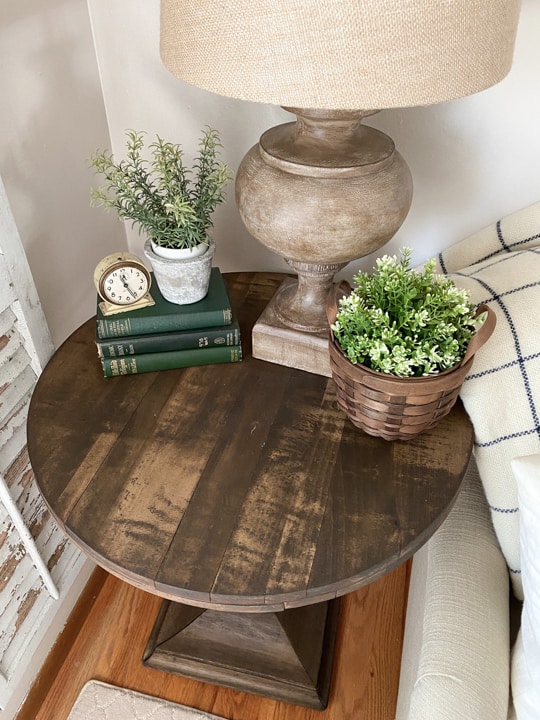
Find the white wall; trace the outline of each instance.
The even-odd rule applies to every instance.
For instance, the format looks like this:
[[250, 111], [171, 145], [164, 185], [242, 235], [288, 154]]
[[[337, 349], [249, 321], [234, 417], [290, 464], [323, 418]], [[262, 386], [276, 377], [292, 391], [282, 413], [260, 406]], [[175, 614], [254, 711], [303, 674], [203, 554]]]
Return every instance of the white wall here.
[[[514, 67], [503, 83], [476, 96], [433, 107], [386, 111], [369, 119], [369, 123], [389, 133], [411, 167], [415, 185], [414, 203], [405, 224], [386, 249], [394, 251], [404, 244], [415, 248], [415, 258], [419, 263], [442, 248], [505, 214], [540, 199], [539, 165], [540, 161], [538, 71], [540, 67], [540, 3], [536, 0], [524, 0]], [[93, 24], [113, 151], [122, 154], [126, 128], [140, 129], [182, 143], [188, 154], [196, 144], [200, 127], [208, 124], [220, 130], [227, 160], [235, 170], [242, 157], [267, 127], [293, 117], [279, 108], [226, 99], [192, 87], [173, 77], [162, 65], [159, 56], [159, 2], [134, 3], [130, 0], [88, 0]], [[226, 205], [217, 211], [215, 234], [217, 245], [216, 262], [224, 271], [242, 269], [286, 269], [284, 262], [247, 235], [234, 205], [234, 193], [231, 186]], [[128, 242], [133, 252], [142, 253], [142, 241], [136, 232], [128, 231]], [[360, 264], [370, 268], [373, 257]], [[344, 274], [350, 274], [359, 263], [355, 263]]]
[[[45, 362], [52, 349], [44, 337], [46, 332], [19, 241], [21, 237], [54, 342], [58, 345], [69, 332], [95, 311], [95, 292], [92, 282], [92, 269], [101, 255], [127, 245], [123, 226], [89, 208], [89, 188], [92, 178], [86, 167], [86, 157], [96, 144], [109, 144], [108, 134], [87, 9], [85, 0], [19, 0], [0, 3], [0, 171], [11, 207], [7, 205], [0, 180], [0, 252], [4, 260], [0, 277], [0, 295], [10, 284], [18, 296], [34, 342], [38, 342], [39, 365]], [[15, 592], [12, 600], [3, 601], [3, 652], [9, 639], [16, 637], [2, 658], [4, 662], [0, 716], [7, 720], [15, 717], [20, 705], [95, 566], [69, 544], [57, 556], [53, 571], [60, 595], [58, 602], [32, 587], [35, 574], [27, 557], [22, 557], [18, 571], [22, 579], [22, 589], [11, 582], [3, 593]], [[9, 428], [3, 435], [2, 462], [11, 465], [23, 442], [28, 397], [12, 407]], [[50, 550], [54, 538], [64, 545], [59, 531], [53, 531], [52, 520], [44, 524], [37, 544]], [[16, 500], [39, 513], [36, 487], [30, 484]], [[35, 592], [35, 602], [25, 622], [10, 623], [17, 615], [17, 606]], [[0, 386], [14, 380], [4, 366]], [[28, 388], [20, 383], [21, 394]]]
[[54, 341], [57, 345], [84, 320], [95, 312], [95, 292], [92, 279], [94, 266], [103, 255], [127, 247], [123, 226], [112, 217], [89, 207], [89, 189], [94, 177], [87, 166], [87, 158], [96, 147], [109, 145], [109, 139], [87, 8], [86, 0], [9, 0], [0, 4], [0, 172]]
[[[279, 108], [246, 103], [224, 98], [192, 87], [176, 79], [162, 65], [159, 55], [159, 1], [133, 3], [128, 0], [88, 0], [93, 27], [113, 150], [119, 156], [125, 151], [125, 129], [145, 130], [151, 138], [157, 133], [166, 139], [182, 143], [187, 158], [194, 154], [202, 126], [209, 125], [219, 130], [223, 145], [223, 157], [235, 171], [244, 154], [268, 127], [292, 116]], [[214, 217], [214, 236], [217, 247], [214, 263], [224, 271], [248, 269], [285, 269], [285, 264], [248, 235], [234, 205], [234, 189], [231, 182], [226, 205], [219, 207]], [[143, 239], [127, 225], [129, 248], [142, 257]]]

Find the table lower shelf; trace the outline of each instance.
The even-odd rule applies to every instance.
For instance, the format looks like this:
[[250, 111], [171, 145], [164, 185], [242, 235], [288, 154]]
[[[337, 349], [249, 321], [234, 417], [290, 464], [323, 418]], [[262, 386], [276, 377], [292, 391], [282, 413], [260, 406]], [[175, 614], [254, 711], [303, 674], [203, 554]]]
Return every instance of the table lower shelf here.
[[241, 613], [202, 609], [164, 600], [143, 656], [144, 664], [152, 668], [314, 709], [325, 709], [328, 701], [335, 641], [339, 612], [339, 600], [325, 602], [275, 613]]

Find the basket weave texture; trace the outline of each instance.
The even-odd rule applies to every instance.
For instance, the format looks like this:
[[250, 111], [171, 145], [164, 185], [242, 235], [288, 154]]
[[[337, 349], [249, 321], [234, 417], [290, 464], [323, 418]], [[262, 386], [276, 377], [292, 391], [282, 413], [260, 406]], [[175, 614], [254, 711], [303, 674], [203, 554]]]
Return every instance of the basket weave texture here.
[[343, 354], [332, 334], [329, 345], [331, 371], [335, 383], [338, 402], [353, 424], [369, 434], [382, 437], [387, 440], [410, 439], [431, 428], [449, 412], [455, 403], [465, 377], [472, 365], [473, 357], [466, 364], [437, 375], [421, 378], [402, 378], [373, 371], [361, 365], [354, 365]]
[[[405, 378], [374, 371], [360, 364], [354, 364], [345, 357], [331, 329], [329, 340], [330, 366], [339, 404], [354, 425], [369, 434], [389, 440], [411, 439], [433, 427], [450, 412], [458, 397], [463, 382], [473, 363], [475, 353], [487, 340], [495, 328], [496, 317], [492, 310], [485, 306], [479, 306], [477, 313], [487, 312], [487, 319], [470, 341], [466, 354], [460, 363], [447, 371], [430, 376]], [[337, 290], [333, 289], [327, 308], [328, 319], [331, 325], [335, 321], [337, 310]]]

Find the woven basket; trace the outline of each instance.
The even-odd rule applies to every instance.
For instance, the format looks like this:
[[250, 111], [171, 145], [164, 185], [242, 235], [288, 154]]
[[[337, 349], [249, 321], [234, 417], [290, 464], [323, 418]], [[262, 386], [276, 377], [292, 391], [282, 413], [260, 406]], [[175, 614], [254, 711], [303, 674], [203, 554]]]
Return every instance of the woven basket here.
[[[329, 340], [330, 364], [339, 404], [354, 425], [369, 434], [389, 440], [411, 439], [430, 429], [449, 413], [456, 401], [463, 382], [473, 363], [475, 353], [488, 340], [494, 329], [496, 321], [495, 313], [484, 304], [478, 308], [477, 315], [487, 311], [486, 320], [470, 341], [465, 355], [461, 362], [449, 370], [432, 376], [404, 378], [371, 370], [364, 366], [351, 363], [343, 353], [331, 330]], [[329, 296], [327, 314], [330, 325], [335, 322], [339, 297], [347, 294], [348, 283], [341, 283], [332, 290]]]

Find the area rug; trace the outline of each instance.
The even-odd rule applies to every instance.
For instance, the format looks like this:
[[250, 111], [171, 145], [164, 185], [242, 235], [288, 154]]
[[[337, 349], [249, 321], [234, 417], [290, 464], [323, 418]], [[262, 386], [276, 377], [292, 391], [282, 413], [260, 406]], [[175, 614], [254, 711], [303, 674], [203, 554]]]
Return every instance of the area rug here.
[[98, 681], [93, 680], [86, 683], [72, 709], [67, 720], [224, 720], [223, 718], [181, 705], [173, 703], [126, 689], [117, 687]]

